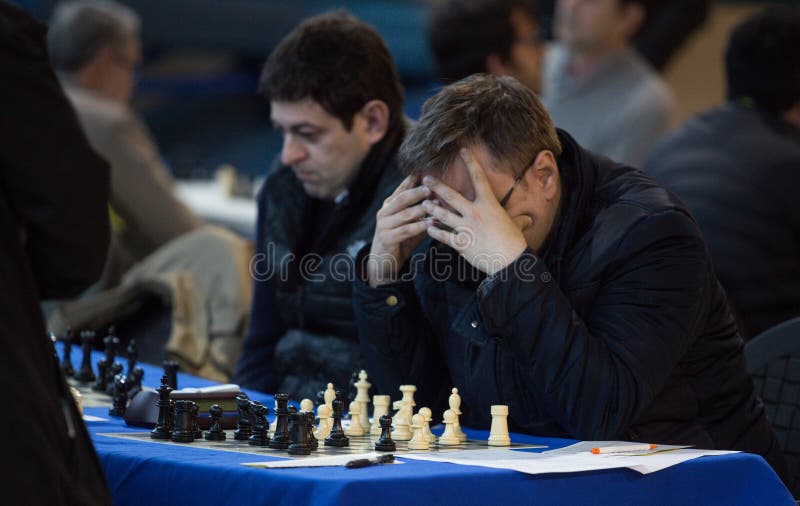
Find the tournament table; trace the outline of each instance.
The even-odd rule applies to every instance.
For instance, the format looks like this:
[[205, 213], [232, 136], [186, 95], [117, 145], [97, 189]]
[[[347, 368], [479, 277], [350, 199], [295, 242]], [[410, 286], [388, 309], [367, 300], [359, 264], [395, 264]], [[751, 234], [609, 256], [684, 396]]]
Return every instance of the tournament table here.
[[[268, 469], [244, 467], [240, 463], [269, 460], [263, 456], [200, 448], [188, 442], [185, 446], [123, 439], [103, 435], [104, 433], [143, 432], [149, 429], [126, 426], [121, 418], [110, 417], [106, 407], [84, 407], [84, 414], [105, 419], [85, 422], [106, 474], [115, 504], [142, 506], [147, 504], [186, 505], [240, 505], [363, 504], [372, 506], [398, 504], [480, 505], [519, 502], [526, 504], [601, 504], [796, 505], [791, 495], [762, 457], [744, 453], [702, 457], [645, 476], [627, 468], [577, 473], [529, 475], [513, 471], [407, 459], [403, 465], [374, 466], [358, 469], [339, 467]], [[551, 449], [572, 444], [572, 440], [539, 437], [511, 433], [513, 443], [544, 445]], [[139, 363], [145, 372], [144, 385], [154, 387], [159, 384], [162, 372], [160, 367]], [[214, 385], [211, 381], [179, 373], [178, 388]], [[272, 410], [273, 396], [246, 390], [251, 399], [261, 401]], [[470, 439], [486, 439], [489, 431], [464, 429]], [[73, 364], [80, 364], [80, 350], [72, 349]], [[100, 352], [93, 352], [93, 365], [103, 356]]]

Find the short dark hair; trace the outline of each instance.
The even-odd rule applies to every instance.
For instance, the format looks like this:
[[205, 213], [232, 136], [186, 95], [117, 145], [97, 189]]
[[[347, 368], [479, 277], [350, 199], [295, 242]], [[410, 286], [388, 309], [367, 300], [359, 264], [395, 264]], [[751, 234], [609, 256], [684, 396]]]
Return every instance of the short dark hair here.
[[487, 74], [476, 74], [445, 87], [424, 103], [420, 119], [412, 128], [402, 144], [398, 154], [398, 163], [404, 174], [425, 173], [440, 175], [454, 162], [461, 148], [483, 143], [496, 162], [504, 164], [507, 170], [517, 174], [521, 173], [540, 151], [550, 150], [556, 158], [560, 156], [562, 149], [555, 127], [549, 115], [535, 93], [512, 77], [507, 76], [499, 77]]
[[522, 10], [536, 20], [536, 16], [532, 2], [523, 0], [448, 0], [437, 5], [431, 12], [427, 28], [429, 44], [434, 57], [435, 73], [437, 78], [447, 83], [453, 82], [476, 73], [487, 72], [486, 60], [489, 55], [496, 54], [504, 61], [509, 61], [511, 49], [515, 42], [516, 33], [511, 23], [511, 13], [517, 10]]
[[354, 115], [370, 100], [377, 99], [384, 101], [390, 110], [390, 124], [395, 125], [402, 123], [403, 88], [399, 81], [395, 64], [383, 40], [375, 29], [343, 11], [312, 17], [304, 21], [283, 39], [267, 59], [260, 80], [260, 91], [268, 101], [297, 101], [309, 98], [321, 105], [327, 112], [341, 120], [347, 130], [351, 128]]
[[745, 98], [753, 101], [757, 106], [765, 111], [777, 114], [785, 112], [800, 101], [800, 8], [784, 6], [769, 8], [758, 13], [736, 26], [730, 38], [725, 57], [726, 63], [728, 95], [729, 99], [738, 99]]

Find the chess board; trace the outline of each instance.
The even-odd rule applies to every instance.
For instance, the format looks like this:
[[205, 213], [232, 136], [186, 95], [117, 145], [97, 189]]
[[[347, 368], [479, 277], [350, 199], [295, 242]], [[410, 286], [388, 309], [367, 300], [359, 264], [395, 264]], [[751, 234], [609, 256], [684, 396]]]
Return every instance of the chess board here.
[[[256, 455], [260, 457], [266, 456], [301, 459], [317, 458], [338, 455], [367, 453], [375, 451], [374, 444], [377, 439], [377, 436], [349, 436], [350, 446], [342, 448], [332, 447], [326, 447], [321, 440], [317, 451], [312, 451], [310, 455], [289, 455], [287, 451], [249, 445], [247, 441], [240, 441], [233, 439], [233, 431], [227, 431], [228, 440], [222, 441], [207, 441], [203, 439], [198, 439], [191, 443], [177, 443], [170, 440], [163, 440], [151, 439], [149, 432], [121, 433], [103, 433], [98, 435], [144, 442], [191, 447]], [[437, 453], [470, 450], [477, 450], [496, 449], [497, 447], [488, 446], [487, 441], [469, 440], [457, 446], [448, 446], [431, 443], [431, 449], [423, 452], [430, 453]], [[396, 441], [396, 451], [390, 453], [396, 454], [409, 453], [408, 441]], [[536, 445], [512, 444], [509, 448], [517, 449], [530, 448], [536, 448]], [[413, 452], [421, 452], [417, 450]]]

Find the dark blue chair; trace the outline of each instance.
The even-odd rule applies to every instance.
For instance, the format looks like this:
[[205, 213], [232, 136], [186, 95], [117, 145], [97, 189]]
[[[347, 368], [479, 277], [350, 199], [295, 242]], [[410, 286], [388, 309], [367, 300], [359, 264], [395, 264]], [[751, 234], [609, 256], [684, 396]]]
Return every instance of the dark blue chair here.
[[786, 457], [790, 474], [794, 482], [793, 493], [796, 498], [800, 497], [800, 318], [796, 318], [770, 328], [752, 339], [746, 344], [745, 351], [746, 359], [759, 395], [764, 403], [767, 416]]

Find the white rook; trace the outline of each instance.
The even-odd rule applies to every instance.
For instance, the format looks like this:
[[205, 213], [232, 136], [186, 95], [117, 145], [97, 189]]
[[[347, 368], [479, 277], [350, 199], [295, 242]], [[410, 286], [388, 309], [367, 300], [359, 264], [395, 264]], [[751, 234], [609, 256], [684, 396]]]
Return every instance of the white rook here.
[[488, 446], [510, 446], [510, 440], [507, 421], [508, 411], [508, 406], [504, 405], [492, 405], [490, 411], [492, 418], [490, 433], [488, 440]]
[[385, 414], [389, 414], [389, 407], [391, 403], [389, 395], [375, 395], [373, 398], [374, 413], [373, 414], [373, 420], [370, 432], [371, 435], [380, 436], [381, 433], [381, 429], [379, 421], [381, 416]]

